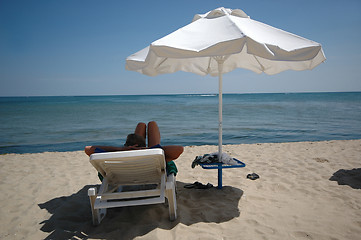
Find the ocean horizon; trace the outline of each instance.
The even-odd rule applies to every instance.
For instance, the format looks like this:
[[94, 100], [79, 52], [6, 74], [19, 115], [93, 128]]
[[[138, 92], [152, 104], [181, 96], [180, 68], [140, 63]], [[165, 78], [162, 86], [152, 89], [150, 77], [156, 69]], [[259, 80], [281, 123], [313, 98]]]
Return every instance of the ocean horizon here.
[[[157, 121], [161, 132], [163, 145], [169, 145], [176, 144], [185, 146], [198, 145], [218, 145], [218, 94], [165, 94], [161, 95], [113, 95], [81, 96], [42, 96], [20, 97], [0, 97], [1, 134], [0, 145], [0, 154], [13, 153], [31, 153], [51, 151], [72, 151], [83, 150], [85, 145], [106, 145], [119, 146], [124, 144], [126, 136], [133, 131], [138, 122]], [[308, 92], [306, 93], [261, 93], [223, 94], [223, 144], [239, 144], [250, 143], [342, 140], [361, 139], [361, 92]]]

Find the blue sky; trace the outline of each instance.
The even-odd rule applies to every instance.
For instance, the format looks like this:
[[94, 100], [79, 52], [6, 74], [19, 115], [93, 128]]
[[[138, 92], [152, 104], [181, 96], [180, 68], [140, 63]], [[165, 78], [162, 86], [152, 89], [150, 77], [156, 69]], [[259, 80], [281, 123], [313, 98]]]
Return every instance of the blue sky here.
[[218, 93], [218, 78], [209, 76], [202, 77], [191, 73], [180, 72], [153, 77], [144, 76], [138, 73], [125, 70], [125, 58], [143, 48], [153, 41], [166, 35], [191, 22], [194, 14], [206, 12], [222, 6], [228, 8], [238, 8], [244, 11], [253, 19], [313, 40], [322, 44], [327, 60], [312, 71], [287, 71], [276, 75], [256, 74], [248, 70], [238, 69], [224, 75], [223, 92], [228, 93], [294, 92], [361, 91], [361, 0], [345, 0], [341, 1], [329, 0], [253, 0], [247, 1], [185, 0], [179, 1], [117, 0], [98, 1], [92, 0], [49, 0], [37, 1], [0, 0], [0, 96], [116, 95], [132, 94]]

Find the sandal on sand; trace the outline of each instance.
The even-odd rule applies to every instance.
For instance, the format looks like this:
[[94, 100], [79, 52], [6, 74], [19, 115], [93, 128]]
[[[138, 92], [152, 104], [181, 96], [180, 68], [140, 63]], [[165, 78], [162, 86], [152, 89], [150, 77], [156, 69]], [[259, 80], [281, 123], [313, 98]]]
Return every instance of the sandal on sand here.
[[195, 182], [192, 184], [188, 184], [184, 185], [184, 188], [189, 188], [187, 189], [194, 188], [195, 188], [196, 185], [200, 183], [199, 182]]
[[208, 189], [213, 187], [213, 185], [209, 183], [208, 183], [205, 185], [204, 185], [200, 183], [198, 184], [197, 184], [195, 188], [198, 189]]
[[213, 186], [212, 184], [208, 183], [205, 185], [197, 181], [192, 184], [190, 184], [184, 185], [184, 188], [188, 188], [188, 189], [192, 188], [199, 189], [205, 189], [212, 188]]
[[251, 173], [253, 174], [248, 174], [247, 177], [248, 179], [255, 180], [259, 178], [259, 175], [255, 173]]

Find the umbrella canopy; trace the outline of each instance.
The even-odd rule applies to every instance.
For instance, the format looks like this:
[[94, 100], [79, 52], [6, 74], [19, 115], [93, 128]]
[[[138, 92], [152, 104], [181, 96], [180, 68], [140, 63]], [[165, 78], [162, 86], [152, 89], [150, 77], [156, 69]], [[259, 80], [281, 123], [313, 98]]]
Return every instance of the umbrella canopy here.
[[224, 56], [225, 62], [223, 68], [223, 74], [238, 68], [244, 68], [259, 73], [275, 74], [289, 69], [296, 70], [312, 69], [325, 60], [323, 52], [320, 44], [251, 19], [241, 10], [237, 9], [233, 10], [223, 8], [219, 8], [202, 15], [198, 14], [194, 17], [193, 22], [166, 36], [153, 42], [146, 48], [128, 57], [126, 63], [126, 69], [139, 72], [149, 76], [180, 71], [192, 72], [201, 75], [218, 76], [218, 64], [215, 56]]
[[221, 7], [205, 14], [196, 14], [191, 23], [164, 37], [155, 41], [142, 50], [126, 58], [126, 69], [139, 72], [146, 75], [153, 76], [160, 74], [182, 71], [205, 75], [219, 76], [219, 152], [221, 157], [222, 147], [222, 73], [226, 73], [238, 68], [248, 69], [258, 73], [275, 74], [287, 70], [301, 70], [312, 69], [321, 63], [326, 59], [320, 44], [285, 31], [270, 26], [252, 19], [240, 9], [233, 10]]

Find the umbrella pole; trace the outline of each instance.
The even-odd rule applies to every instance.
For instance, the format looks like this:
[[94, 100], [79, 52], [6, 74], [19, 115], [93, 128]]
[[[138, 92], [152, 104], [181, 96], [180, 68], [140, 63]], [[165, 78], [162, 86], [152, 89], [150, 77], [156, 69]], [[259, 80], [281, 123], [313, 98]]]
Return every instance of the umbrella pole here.
[[223, 61], [219, 60], [217, 60], [218, 64], [219, 80], [219, 95], [218, 93], [219, 101], [219, 110], [218, 108], [219, 114], [219, 122], [218, 129], [219, 135], [218, 144], [219, 160], [221, 160], [222, 148], [222, 120], [223, 122], [222, 115], [222, 104], [223, 106], [222, 99], [222, 75], [223, 65]]
[[[222, 86], [222, 77], [223, 65], [224, 61], [223, 57], [216, 59], [218, 64], [219, 85], [219, 95], [218, 93], [219, 101], [219, 110], [218, 108], [219, 114], [219, 123], [218, 130], [219, 134], [218, 145], [218, 150], [219, 162], [223, 161], [222, 160], [222, 121], [223, 123], [222, 114], [222, 104], [223, 106], [222, 99], [222, 91], [223, 93]], [[222, 168], [219, 164], [218, 166], [218, 189], [221, 189], [222, 187]]]

